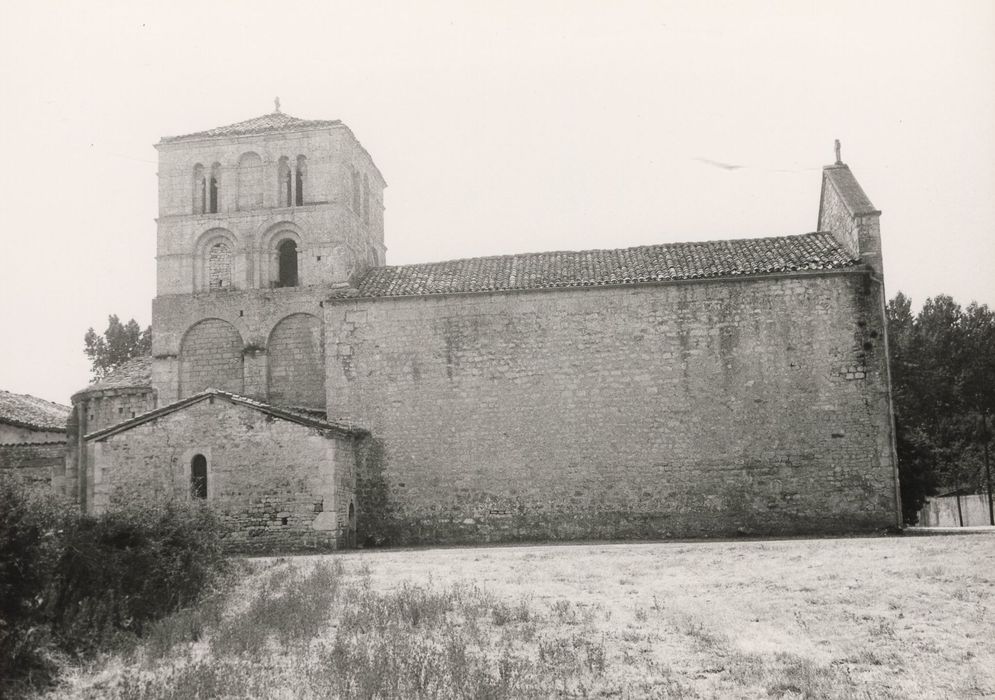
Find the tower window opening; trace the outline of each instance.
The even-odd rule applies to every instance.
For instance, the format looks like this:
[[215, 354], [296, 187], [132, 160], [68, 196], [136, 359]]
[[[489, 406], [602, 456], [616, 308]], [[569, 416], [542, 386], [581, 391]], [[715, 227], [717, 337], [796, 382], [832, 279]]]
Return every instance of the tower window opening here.
[[209, 204], [208, 208], [210, 213], [218, 213], [219, 207], [220, 166], [220, 164], [215, 163], [212, 168], [209, 184]]
[[191, 464], [191, 497], [199, 499], [207, 499], [207, 461], [204, 455], [198, 454], [193, 457]]
[[292, 194], [292, 176], [287, 157], [284, 156], [279, 159], [278, 172], [278, 200], [281, 206], [291, 207], [293, 201]]
[[306, 158], [302, 155], [298, 155], [297, 159], [295, 189], [295, 206], [302, 206], [304, 203], [304, 185], [306, 174]]
[[193, 178], [193, 214], [203, 214], [206, 210], [206, 183], [203, 165], [199, 164], [194, 165]]
[[293, 287], [298, 286], [298, 265], [297, 246], [295, 242], [289, 239], [281, 242], [278, 247], [278, 277], [277, 286], [282, 287]]

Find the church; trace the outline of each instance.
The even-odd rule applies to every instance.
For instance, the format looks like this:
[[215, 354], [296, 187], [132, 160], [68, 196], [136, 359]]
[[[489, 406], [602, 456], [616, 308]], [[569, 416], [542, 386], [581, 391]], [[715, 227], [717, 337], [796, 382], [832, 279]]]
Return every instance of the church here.
[[795, 534], [872, 531], [901, 525], [889, 376], [879, 213], [841, 159], [823, 169], [815, 232], [754, 239], [662, 244], [628, 248], [519, 254], [388, 266], [384, 224], [385, 178], [351, 129], [340, 121], [296, 119], [278, 110], [247, 121], [159, 140], [156, 296], [152, 303], [153, 354], [130, 362], [72, 397], [66, 464], [54, 483], [90, 513], [104, 509], [120, 494], [207, 500], [223, 515], [232, 549], [263, 551], [372, 545]]

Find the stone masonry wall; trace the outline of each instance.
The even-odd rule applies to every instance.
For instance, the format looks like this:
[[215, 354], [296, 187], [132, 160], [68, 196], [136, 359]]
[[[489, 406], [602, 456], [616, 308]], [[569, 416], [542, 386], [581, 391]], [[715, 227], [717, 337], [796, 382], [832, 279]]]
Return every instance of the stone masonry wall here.
[[817, 228], [821, 231], [832, 231], [837, 240], [848, 249], [853, 256], [860, 256], [859, 221], [850, 212], [840, 194], [830, 180], [824, 177], [820, 206], [820, 217]]
[[206, 319], [193, 326], [184, 337], [180, 351], [180, 398], [187, 397], [209, 388], [214, 388], [239, 394], [243, 393], [243, 342], [238, 332], [231, 324], [219, 319]]
[[66, 456], [66, 444], [64, 440], [46, 443], [0, 444], [0, 473], [11, 474], [31, 486], [46, 490], [51, 488], [52, 480], [56, 470], [61, 470]]
[[[184, 294], [208, 290], [210, 246], [223, 239], [232, 247], [231, 285], [237, 289], [268, 288], [276, 278], [275, 263], [276, 246], [285, 233], [298, 241], [300, 284], [307, 285], [340, 282], [384, 261], [383, 202], [384, 183], [370, 157], [346, 126], [323, 129], [159, 144], [159, 209], [157, 243], [157, 295]], [[300, 154], [307, 160], [303, 204], [288, 207], [281, 196], [278, 173], [281, 158], [295, 159]], [[220, 178], [218, 213], [201, 213], [194, 206], [193, 190], [196, 164], [209, 168], [217, 162]], [[371, 183], [376, 216], [368, 221], [351, 206], [351, 173], [358, 168]], [[252, 196], [252, 205], [239, 199], [239, 164], [248, 154], [255, 163], [253, 174], [262, 190]]]
[[269, 402], [280, 405], [321, 407], [325, 405], [323, 341], [322, 321], [317, 317], [309, 314], [294, 314], [283, 319], [275, 326], [267, 345], [269, 382]]
[[232, 532], [227, 543], [232, 550], [271, 551], [333, 547], [347, 537], [348, 506], [353, 496], [355, 455], [352, 439], [273, 417], [259, 411], [218, 398], [207, 399], [99, 441], [88, 441], [90, 502], [97, 511], [107, 507], [116, 489], [137, 490], [147, 495], [190, 497], [190, 465], [195, 454], [205, 455], [208, 467], [208, 497]]
[[358, 486], [360, 538], [403, 543], [672, 536], [851, 531], [889, 527], [897, 522], [885, 361], [876, 285], [866, 272], [851, 272], [610, 288], [326, 302], [327, 399], [330, 418], [357, 423], [373, 432], [374, 441]]
[[[305, 315], [321, 321], [323, 300], [329, 293], [326, 287], [306, 287], [265, 290], [232, 290], [206, 294], [159, 297], [153, 301], [154, 352], [153, 383], [157, 389], [161, 406], [179, 399], [181, 360], [181, 345], [188, 331], [205, 318], [214, 318], [229, 324], [242, 339], [241, 356], [241, 391], [236, 392], [265, 401], [280, 403], [269, 397], [268, 383], [270, 379], [268, 347], [278, 327], [297, 315]], [[307, 394], [309, 402], [319, 396], [323, 407], [324, 389]], [[323, 383], [324, 361], [320, 359], [321, 371], [318, 380]], [[318, 344], [323, 343], [323, 332], [318, 332]]]

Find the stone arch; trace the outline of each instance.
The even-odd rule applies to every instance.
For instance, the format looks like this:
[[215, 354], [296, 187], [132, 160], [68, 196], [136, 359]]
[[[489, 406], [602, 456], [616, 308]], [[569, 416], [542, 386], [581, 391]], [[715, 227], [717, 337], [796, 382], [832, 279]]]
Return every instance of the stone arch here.
[[284, 406], [325, 407], [324, 337], [322, 321], [312, 314], [296, 313], [283, 318], [272, 329], [267, 343], [268, 357], [268, 398], [271, 403]]
[[179, 395], [182, 399], [209, 388], [214, 388], [238, 394], [243, 393], [243, 341], [237, 329], [228, 322], [218, 318], [207, 318], [196, 323], [188, 329], [181, 342], [179, 358]]
[[[235, 259], [238, 248], [236, 235], [230, 231], [222, 228], [215, 228], [207, 230], [198, 238], [194, 249], [193, 288], [196, 293], [214, 289], [226, 289], [235, 287]], [[222, 245], [225, 251], [220, 251], [215, 247]]]
[[263, 203], [263, 165], [261, 157], [252, 150], [241, 155], [238, 162], [238, 210], [249, 210], [262, 207]]
[[260, 238], [260, 246], [261, 256], [260, 263], [261, 285], [270, 287], [279, 286], [280, 278], [279, 253], [281, 244], [285, 241], [291, 241], [296, 245], [298, 263], [297, 272], [297, 286], [305, 285], [305, 267], [306, 255], [308, 251], [301, 228], [295, 223], [287, 221], [278, 221], [267, 228]]

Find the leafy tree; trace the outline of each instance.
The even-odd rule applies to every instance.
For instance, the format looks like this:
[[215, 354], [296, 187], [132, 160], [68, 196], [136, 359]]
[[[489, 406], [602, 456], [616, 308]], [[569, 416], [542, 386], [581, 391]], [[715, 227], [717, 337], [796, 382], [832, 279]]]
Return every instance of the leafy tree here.
[[91, 373], [94, 380], [100, 379], [114, 369], [130, 359], [151, 354], [152, 337], [151, 326], [142, 331], [134, 318], [123, 325], [116, 315], [109, 315], [108, 326], [103, 335], [98, 335], [91, 326], [86, 333], [84, 339], [84, 351], [91, 363]]
[[995, 413], [995, 314], [987, 306], [972, 302], [965, 310], [948, 295], [940, 295], [926, 300], [918, 314], [913, 315], [910, 300], [900, 292], [887, 305], [888, 325], [899, 462], [906, 523], [914, 524], [915, 514], [926, 498], [940, 488], [984, 488], [983, 446], [992, 438], [982, 428], [984, 417]]

